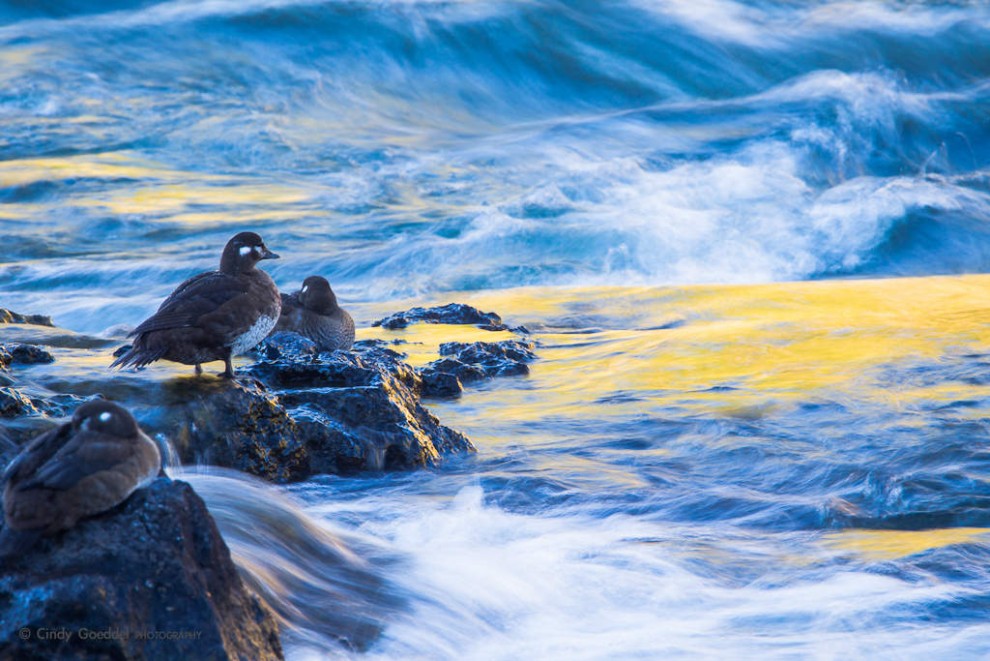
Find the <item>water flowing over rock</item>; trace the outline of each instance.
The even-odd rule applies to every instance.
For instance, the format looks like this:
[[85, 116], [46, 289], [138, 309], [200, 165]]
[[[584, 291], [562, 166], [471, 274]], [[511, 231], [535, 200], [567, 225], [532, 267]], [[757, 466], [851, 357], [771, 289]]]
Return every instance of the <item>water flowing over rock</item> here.
[[229, 551], [204, 504], [187, 483], [160, 478], [111, 511], [83, 521], [67, 532], [41, 540], [25, 554], [7, 559], [0, 570], [0, 657], [5, 659], [96, 658], [166, 660], [188, 658], [273, 660], [282, 658], [278, 626], [269, 609], [245, 587], [231, 559]]
[[0, 387], [0, 418], [11, 418], [28, 415], [34, 415], [38, 413], [38, 410], [30, 399], [19, 390], [15, 388], [5, 387]]
[[[29, 365], [30, 364], [46, 364], [55, 362], [54, 356], [46, 350], [38, 346], [29, 344], [17, 344], [7, 347], [0, 345], [0, 363]], [[7, 359], [4, 358], [6, 353]]]

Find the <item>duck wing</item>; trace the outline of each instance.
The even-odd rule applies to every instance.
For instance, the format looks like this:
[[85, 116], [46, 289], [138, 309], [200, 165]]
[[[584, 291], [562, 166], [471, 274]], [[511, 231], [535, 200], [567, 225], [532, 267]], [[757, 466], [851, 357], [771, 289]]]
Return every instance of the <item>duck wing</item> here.
[[157, 312], [133, 330], [129, 335], [139, 335], [153, 331], [196, 326], [202, 317], [215, 312], [231, 300], [247, 292], [248, 283], [231, 275], [216, 271], [199, 274], [182, 283], [162, 304]]
[[4, 471], [2, 481], [14, 487], [21, 485], [29, 478], [42, 466], [56, 455], [60, 448], [70, 440], [72, 432], [71, 424], [64, 424], [59, 427], [37, 437], [30, 442], [11, 462]]
[[32, 475], [26, 475], [27, 479], [14, 486], [19, 490], [38, 489], [36, 488], [65, 491], [73, 487], [82, 479], [100, 472], [112, 469], [130, 456], [133, 452], [131, 444], [122, 439], [108, 436], [98, 432], [81, 430], [72, 436], [67, 442], [45, 461], [36, 467]]

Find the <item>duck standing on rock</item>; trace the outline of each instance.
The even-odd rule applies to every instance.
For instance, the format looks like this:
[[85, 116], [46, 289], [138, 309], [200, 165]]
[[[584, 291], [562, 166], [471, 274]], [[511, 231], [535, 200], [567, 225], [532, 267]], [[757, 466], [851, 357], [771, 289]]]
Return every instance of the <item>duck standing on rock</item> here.
[[109, 510], [127, 499], [132, 493], [153, 481], [161, 470], [161, 456], [157, 444], [141, 431], [130, 413], [113, 402], [98, 400], [84, 404], [77, 409], [71, 421], [32, 440], [13, 460], [3, 474], [3, 505], [4, 527], [0, 535], [0, 557], [24, 551], [40, 537], [71, 528], [81, 519]]
[[223, 359], [226, 370], [219, 376], [234, 378], [231, 356], [247, 352], [267, 336], [278, 322], [281, 309], [281, 297], [270, 275], [254, 267], [260, 260], [280, 258], [268, 249], [259, 235], [252, 232], [241, 232], [230, 239], [224, 248], [219, 270], [201, 273], [183, 282], [162, 304], [155, 314], [143, 322], [128, 335], [136, 336], [133, 346], [111, 364], [111, 368], [132, 365], [140, 367], [161, 359], [195, 366], [196, 374], [202, 374], [201, 363]]
[[282, 305], [281, 314], [274, 332], [289, 331], [297, 333], [313, 341], [320, 351], [350, 350], [355, 338], [355, 329], [353, 320], [349, 313], [338, 305], [336, 297], [327, 280], [323, 277], [314, 275], [306, 278], [299, 292], [291, 294], [282, 294]]

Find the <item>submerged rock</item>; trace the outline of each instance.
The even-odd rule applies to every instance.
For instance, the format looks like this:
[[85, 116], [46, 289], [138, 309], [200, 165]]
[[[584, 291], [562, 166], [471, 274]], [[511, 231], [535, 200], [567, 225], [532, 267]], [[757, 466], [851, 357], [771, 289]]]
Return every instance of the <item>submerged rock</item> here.
[[492, 377], [529, 374], [529, 368], [527, 363], [536, 359], [533, 343], [513, 340], [492, 343], [486, 342], [464, 343], [454, 342], [441, 344], [439, 350], [443, 358], [428, 364], [418, 371], [422, 380], [424, 394], [429, 396], [444, 397], [456, 396], [460, 394], [459, 386], [463, 383], [468, 383]]
[[0, 308], [0, 324], [28, 324], [51, 327], [55, 326], [50, 316], [40, 315], [23, 315], [4, 308]]
[[40, 540], [28, 553], [8, 559], [0, 570], [0, 656], [13, 659], [96, 658], [166, 660], [184, 658], [281, 660], [278, 626], [269, 609], [245, 587], [231, 559], [230, 553], [205, 505], [188, 484], [161, 477], [111, 511], [86, 520], [62, 534]]
[[493, 312], [483, 312], [478, 309], [468, 305], [456, 303], [452, 303], [442, 306], [427, 308], [415, 307], [406, 311], [395, 313], [382, 319], [373, 322], [373, 326], [380, 326], [387, 329], [398, 329], [407, 327], [411, 323], [422, 322], [440, 324], [469, 324], [476, 325], [480, 328], [494, 331], [507, 330], [507, 326], [503, 324], [499, 315]]
[[39, 412], [30, 398], [25, 395], [18, 389], [10, 387], [0, 387], [0, 418], [12, 418], [27, 415], [37, 415]]
[[29, 344], [19, 344], [8, 347], [0, 347], [0, 362], [4, 361], [2, 356], [5, 348], [9, 353], [10, 359], [9, 363], [22, 364], [49, 364], [55, 362], [55, 358], [50, 352], [38, 346]]

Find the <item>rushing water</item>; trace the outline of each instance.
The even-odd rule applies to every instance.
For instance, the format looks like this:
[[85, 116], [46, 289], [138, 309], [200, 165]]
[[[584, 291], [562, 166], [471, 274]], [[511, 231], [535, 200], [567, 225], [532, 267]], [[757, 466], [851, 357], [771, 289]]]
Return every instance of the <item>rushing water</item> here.
[[[990, 279], [968, 274], [990, 271], [990, 8], [983, 2], [648, 0], [374, 0], [147, 0], [0, 2], [0, 306], [49, 315], [71, 330], [113, 336], [144, 318], [182, 278], [215, 264], [220, 247], [235, 230], [253, 228], [284, 258], [266, 267], [286, 290], [314, 272], [328, 277], [369, 338], [371, 319], [411, 304], [462, 299], [532, 328], [541, 358], [528, 378], [494, 380], [432, 410], [476, 441], [480, 453], [432, 472], [317, 479], [283, 491], [227, 474], [183, 473], [207, 498], [241, 567], [286, 619], [289, 649], [296, 658], [348, 653], [324, 633], [336, 602], [357, 628], [383, 632], [365, 656], [373, 658], [933, 657], [972, 658], [990, 655], [990, 481]], [[28, 378], [79, 378], [110, 361], [101, 347], [25, 373]], [[428, 360], [432, 346], [465, 330], [415, 327], [404, 333], [414, 361]]]

